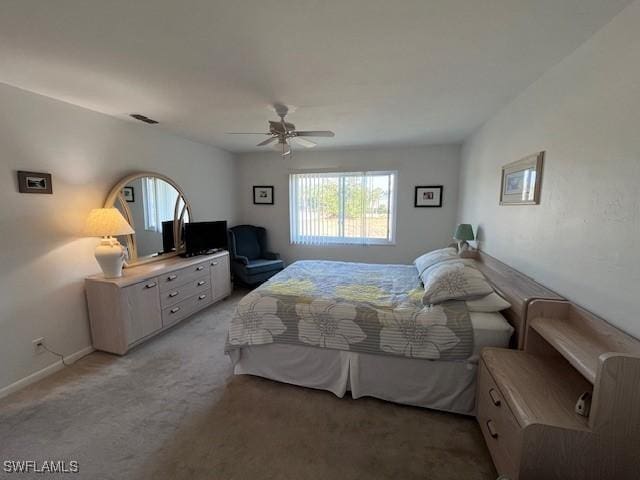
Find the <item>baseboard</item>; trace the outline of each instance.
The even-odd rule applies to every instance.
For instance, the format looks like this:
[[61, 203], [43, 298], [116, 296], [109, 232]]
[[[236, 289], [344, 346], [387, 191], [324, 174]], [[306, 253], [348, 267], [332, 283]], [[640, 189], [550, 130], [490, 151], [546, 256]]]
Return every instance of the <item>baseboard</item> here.
[[[56, 372], [64, 368], [62, 361], [58, 360], [52, 364], [9, 385], [0, 389], [0, 398], [7, 396]], [[65, 357], [65, 362], [69, 363], [73, 363], [83, 357], [93, 352], [94, 348], [89, 346]]]

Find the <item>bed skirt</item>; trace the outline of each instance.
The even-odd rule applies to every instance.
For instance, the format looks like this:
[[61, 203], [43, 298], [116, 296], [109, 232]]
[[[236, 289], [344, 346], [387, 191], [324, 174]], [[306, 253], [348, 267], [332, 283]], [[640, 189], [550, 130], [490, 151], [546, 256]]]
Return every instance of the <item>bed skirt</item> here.
[[249, 374], [304, 387], [330, 391], [340, 398], [349, 390], [353, 398], [369, 396], [393, 402], [467, 415], [474, 415], [477, 361], [431, 361], [316, 348], [305, 346], [272, 344], [237, 349], [229, 354], [236, 374]]

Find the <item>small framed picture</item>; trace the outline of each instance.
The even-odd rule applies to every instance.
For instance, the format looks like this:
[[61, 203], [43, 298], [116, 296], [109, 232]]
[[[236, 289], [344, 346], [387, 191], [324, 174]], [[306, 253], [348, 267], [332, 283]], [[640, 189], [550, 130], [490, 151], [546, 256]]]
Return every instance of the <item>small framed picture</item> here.
[[135, 198], [134, 187], [132, 186], [125, 186], [122, 191], [124, 199], [127, 201], [125, 202], [131, 203], [135, 202]]
[[442, 207], [443, 195], [443, 186], [439, 185], [440, 186], [415, 186], [415, 198], [414, 207]]
[[253, 186], [253, 203], [257, 204], [274, 205], [274, 186]]
[[540, 192], [544, 152], [539, 152], [502, 167], [502, 174], [500, 198], [500, 205], [534, 205], [540, 203]]
[[18, 188], [20, 193], [52, 194], [52, 175], [48, 173], [35, 172], [19, 171], [17, 172], [18, 180]]

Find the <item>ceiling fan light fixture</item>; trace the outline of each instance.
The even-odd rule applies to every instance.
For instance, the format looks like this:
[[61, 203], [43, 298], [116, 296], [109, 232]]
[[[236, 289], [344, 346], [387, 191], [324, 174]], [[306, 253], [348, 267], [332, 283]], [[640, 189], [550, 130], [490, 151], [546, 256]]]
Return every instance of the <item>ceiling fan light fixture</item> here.
[[287, 138], [279, 138], [277, 143], [274, 143], [272, 147], [275, 150], [283, 156], [289, 155], [291, 152], [291, 148], [289, 144], [286, 139]]

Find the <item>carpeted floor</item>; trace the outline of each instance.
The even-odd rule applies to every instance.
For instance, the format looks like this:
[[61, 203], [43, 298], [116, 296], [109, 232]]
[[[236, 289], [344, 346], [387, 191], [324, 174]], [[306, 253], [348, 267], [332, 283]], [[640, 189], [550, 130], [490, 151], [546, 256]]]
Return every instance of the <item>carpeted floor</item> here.
[[0, 401], [0, 478], [31, 478], [27, 475], [2, 473], [3, 460], [78, 460], [81, 473], [74, 475], [32, 475], [36, 478], [129, 479], [216, 479], [233, 480], [256, 479], [408, 479], [494, 479], [496, 475], [478, 427], [473, 419], [369, 399], [338, 398], [327, 392], [310, 390], [246, 376], [232, 377], [230, 363], [223, 353], [226, 325], [240, 294], [236, 294], [229, 299], [206, 310], [122, 357], [94, 352], [69, 368]]

